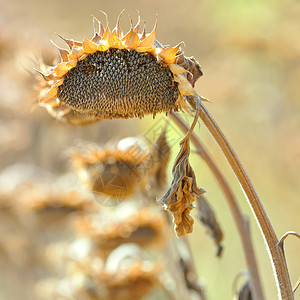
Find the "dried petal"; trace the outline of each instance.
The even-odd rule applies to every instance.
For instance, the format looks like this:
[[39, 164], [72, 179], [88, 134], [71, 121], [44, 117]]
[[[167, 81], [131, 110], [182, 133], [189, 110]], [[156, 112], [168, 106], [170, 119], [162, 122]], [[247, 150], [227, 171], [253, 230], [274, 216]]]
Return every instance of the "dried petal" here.
[[75, 60], [73, 59], [78, 59], [80, 57], [84, 54], [84, 49], [82, 48], [74, 47], [73, 46], [72, 53], [68, 55], [68, 61]]
[[188, 71], [187, 78], [190, 83], [191, 83], [192, 87], [194, 87], [195, 83], [199, 77], [203, 75], [200, 64], [198, 62], [194, 57], [184, 57], [183, 52], [181, 53], [180, 53], [177, 59], [177, 65], [181, 66], [182, 67]]
[[176, 77], [178, 78], [179, 82], [178, 88], [181, 94], [184, 95], [194, 95], [198, 93], [194, 90], [194, 89], [191, 84], [183, 74], [177, 74]]
[[68, 57], [69, 51], [68, 51], [65, 49], [63, 49], [58, 46], [51, 40], [51, 41], [54, 45], [59, 51], [62, 63], [63, 62], [64, 62], [68, 61]]
[[178, 45], [173, 48], [164, 48], [160, 51], [159, 56], [163, 58], [164, 62], [168, 64], [170, 63], [174, 63], [175, 61], [175, 57], [179, 50], [182, 43], [179, 43]]
[[141, 41], [140, 46], [141, 47], [153, 47], [154, 45], [155, 38], [155, 34], [157, 26], [157, 24], [155, 24], [154, 28], [150, 34], [148, 35]]
[[40, 102], [44, 102], [53, 98], [56, 97], [57, 93], [57, 88], [56, 86], [52, 86], [47, 92], [40, 100]]
[[141, 34], [142, 33], [141, 20], [139, 13], [138, 15], [138, 21], [135, 27], [134, 26], [134, 30], [137, 34]]
[[140, 43], [140, 40], [136, 32], [135, 32], [132, 27], [131, 30], [123, 37], [122, 42], [131, 49], [134, 49], [138, 47]]
[[119, 38], [122, 38], [123, 33], [121, 28], [120, 27], [119, 23], [120, 19], [121, 16], [125, 9], [123, 9], [120, 13], [117, 19], [116, 27], [115, 28], [114, 27], [113, 34]]
[[83, 43], [83, 47], [84, 53], [91, 54], [96, 52], [98, 47], [98, 45], [92, 41], [89, 40], [84, 38]]
[[77, 41], [75, 41], [71, 39], [67, 39], [58, 34], [58, 36], [66, 42], [70, 49], [73, 49], [71, 48], [75, 46], [79, 47], [82, 46], [82, 43]]
[[168, 65], [169, 69], [171, 70], [173, 74], [176, 74], [188, 72], [187, 70], [180, 66], [174, 63], [172, 63]]

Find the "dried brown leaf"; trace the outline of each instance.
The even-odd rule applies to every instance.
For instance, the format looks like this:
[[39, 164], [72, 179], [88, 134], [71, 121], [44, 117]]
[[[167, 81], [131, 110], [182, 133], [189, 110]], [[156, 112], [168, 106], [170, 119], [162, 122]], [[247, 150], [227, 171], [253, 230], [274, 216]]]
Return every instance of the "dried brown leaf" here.
[[175, 225], [175, 230], [178, 237], [185, 235], [192, 232], [194, 220], [190, 215], [190, 211], [194, 208], [193, 204], [195, 197], [204, 193], [204, 190], [198, 188], [196, 182], [195, 174], [189, 162], [190, 147], [188, 138], [184, 138], [180, 144], [181, 148], [175, 161], [172, 171], [173, 179], [170, 187], [166, 193], [162, 197], [159, 201], [163, 202], [165, 209], [170, 211], [173, 216], [173, 221]]
[[204, 288], [199, 281], [193, 269], [193, 267], [191, 268], [190, 262], [188, 262], [182, 258], [180, 258], [179, 264], [180, 262], [180, 267], [184, 276], [185, 281], [186, 285], [189, 290], [193, 290], [199, 297], [199, 300], [205, 300], [206, 298]]
[[207, 229], [210, 236], [211, 236], [215, 243], [217, 247], [217, 256], [221, 256], [223, 248], [222, 242], [223, 238], [223, 233], [218, 222], [216, 218], [215, 212], [211, 206], [203, 196], [198, 196], [197, 199], [198, 217], [201, 222]]
[[146, 166], [146, 169], [148, 177], [148, 184], [149, 188], [148, 189], [151, 193], [157, 195], [165, 187], [166, 183], [166, 179], [167, 177], [166, 172], [168, 165], [170, 157], [170, 147], [168, 143], [166, 138], [166, 134], [165, 130], [163, 130], [156, 142], [154, 146], [149, 160]]

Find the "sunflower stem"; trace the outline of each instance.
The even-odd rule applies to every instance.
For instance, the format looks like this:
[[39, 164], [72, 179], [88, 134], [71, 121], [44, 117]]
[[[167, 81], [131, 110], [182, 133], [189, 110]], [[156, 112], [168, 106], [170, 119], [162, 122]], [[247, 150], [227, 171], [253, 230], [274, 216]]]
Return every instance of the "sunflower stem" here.
[[[240, 237], [251, 281], [251, 285], [252, 295], [253, 300], [265, 300], [264, 296], [261, 282], [259, 274], [252, 241], [250, 231], [248, 219], [241, 211], [237, 201], [228, 183], [210, 156], [208, 152], [203, 145], [198, 137], [193, 132], [190, 137], [191, 141], [196, 148], [197, 152], [206, 163], [215, 177], [222, 191], [230, 209], [239, 232]], [[189, 130], [188, 126], [184, 121], [178, 114], [172, 113], [171, 116], [173, 120], [180, 129], [185, 133]]]
[[216, 122], [203, 104], [199, 95], [192, 97], [188, 100], [190, 104], [194, 109], [200, 104], [200, 117], [203, 122], [219, 146], [231, 167], [247, 197], [248, 201], [265, 241], [270, 257], [276, 281], [277, 287], [280, 297], [279, 299], [286, 300], [293, 300], [294, 296], [284, 253], [278, 245], [278, 239], [268, 216], [256, 191], [250, 179], [235, 152], [227, 139]]

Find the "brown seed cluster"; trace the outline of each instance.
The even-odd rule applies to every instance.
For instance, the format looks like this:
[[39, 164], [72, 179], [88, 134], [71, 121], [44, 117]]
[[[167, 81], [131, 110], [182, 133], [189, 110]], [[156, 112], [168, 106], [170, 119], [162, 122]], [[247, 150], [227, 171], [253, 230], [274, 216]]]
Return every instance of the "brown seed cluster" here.
[[78, 111], [85, 111], [104, 119], [115, 118], [121, 118], [141, 117], [145, 114], [153, 114], [171, 109], [176, 109], [176, 101], [179, 95], [176, 82], [174, 82], [172, 72], [162, 63], [157, 61], [153, 55], [146, 52], [142, 53], [132, 50], [112, 48], [104, 52], [98, 51], [88, 56], [77, 64], [76, 68], [71, 69], [65, 77], [63, 84], [58, 88], [58, 98], [60, 102]]

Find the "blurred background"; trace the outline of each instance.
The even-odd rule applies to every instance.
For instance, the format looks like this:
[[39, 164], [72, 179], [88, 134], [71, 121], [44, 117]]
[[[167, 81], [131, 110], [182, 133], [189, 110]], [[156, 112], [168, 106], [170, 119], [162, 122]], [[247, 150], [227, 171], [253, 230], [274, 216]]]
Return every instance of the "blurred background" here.
[[[300, 169], [300, 38], [300, 4], [298, 0], [223, 1], [209, 0], [123, 1], [69, 0], [63, 1], [13, 0], [9, 2], [0, 0], [0, 194], [10, 190], [17, 197], [16, 187], [18, 182], [29, 181], [35, 184], [43, 180], [55, 185], [71, 184], [62, 176], [70, 170], [66, 149], [84, 141], [103, 143], [129, 136], [144, 135], [160, 117], [128, 120], [107, 121], [88, 127], [79, 128], [56, 121], [34, 103], [38, 94], [35, 81], [28, 71], [34, 66], [33, 57], [42, 57], [50, 64], [57, 55], [55, 47], [51, 44], [50, 39], [61, 46], [66, 47], [55, 33], [78, 40], [93, 37], [92, 14], [105, 23], [105, 17], [100, 9], [107, 13], [112, 29], [121, 10], [126, 9], [120, 22], [125, 32], [130, 24], [127, 13], [137, 22], [137, 9], [146, 24], [147, 32], [151, 31], [158, 13], [158, 28], [156, 37], [162, 44], [177, 45], [181, 40], [185, 42], [185, 54], [196, 58], [202, 66], [204, 76], [197, 81], [196, 88], [199, 94], [211, 100], [206, 106], [218, 123], [233, 146], [252, 180], [269, 215], [278, 237], [290, 230], [300, 232], [300, 201], [299, 197]], [[199, 186], [206, 190], [206, 196], [214, 208], [224, 232], [224, 252], [222, 258], [216, 258], [213, 244], [201, 226], [196, 223], [194, 232], [189, 235], [199, 276], [204, 279], [208, 299], [232, 299], [234, 277], [246, 267], [240, 241], [229, 210], [222, 194], [205, 164], [194, 154], [192, 161]], [[17, 222], [5, 210], [5, 206], [13, 204], [14, 198], [2, 197], [0, 201], [0, 246], [0, 300], [15, 300], [21, 293], [25, 299], [32, 299], [30, 288], [22, 285], [22, 278], [26, 277], [26, 273], [12, 267], [1, 254], [6, 249], [14, 258], [15, 266], [22, 266], [27, 257], [23, 252], [22, 241], [15, 236], [22, 236], [22, 221]], [[233, 188], [243, 210], [249, 217], [257, 256], [267, 299], [275, 299], [277, 294], [269, 258], [263, 240], [246, 200], [226, 161], [202, 124], [196, 131], [209, 150]], [[290, 237], [284, 244], [292, 282], [296, 282], [300, 272], [299, 241]], [[175, 144], [172, 148], [172, 162], [179, 150]], [[40, 278], [46, 275], [39, 269], [34, 278]], [[299, 290], [295, 298], [300, 298]], [[171, 181], [171, 163], [169, 171]]]

